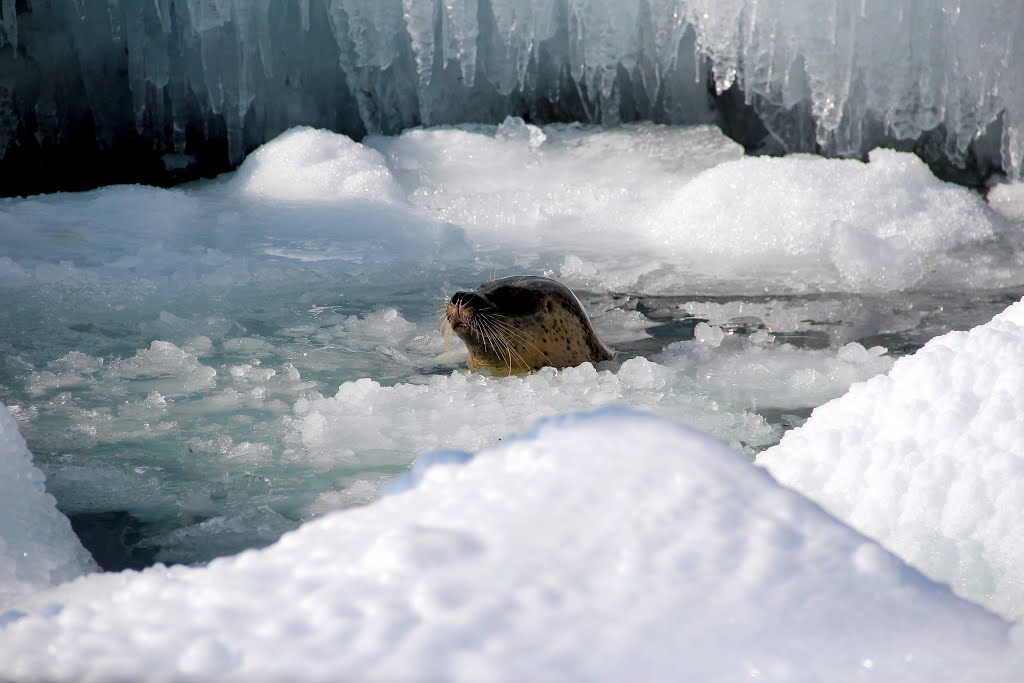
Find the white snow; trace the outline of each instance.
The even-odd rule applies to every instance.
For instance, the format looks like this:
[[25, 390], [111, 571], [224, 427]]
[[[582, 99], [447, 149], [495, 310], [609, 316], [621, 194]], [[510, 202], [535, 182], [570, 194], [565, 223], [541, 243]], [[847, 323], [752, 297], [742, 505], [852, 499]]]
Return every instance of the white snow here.
[[1003, 183], [992, 186], [987, 195], [988, 203], [994, 210], [1010, 219], [1019, 223], [1024, 223], [1024, 182], [1017, 183]]
[[0, 402], [0, 529], [0, 610], [21, 597], [75, 578], [96, 569], [95, 565], [74, 534], [66, 517], [58, 511], [54, 497], [45, 491], [43, 474], [33, 465], [31, 455], [7, 407]]
[[399, 191], [381, 157], [378, 153], [343, 136], [326, 131], [308, 128], [293, 128], [262, 146], [247, 157], [234, 176], [243, 195], [257, 199], [302, 202], [340, 201], [356, 199], [386, 203], [398, 201]]
[[756, 157], [720, 164], [689, 183], [675, 185], [649, 215], [650, 239], [680, 258], [700, 254], [716, 270], [750, 268], [750, 259], [777, 264], [780, 269], [800, 268], [800, 277], [807, 278], [818, 263], [826, 267], [826, 286], [855, 291], [906, 289], [943, 278], [968, 282], [975, 273], [975, 265], [952, 254], [997, 237], [1000, 227], [979, 199], [967, 191], [938, 181], [916, 156], [886, 150], [874, 150], [867, 165], [854, 160], [828, 161], [813, 156], [793, 155], [782, 158]]
[[[523, 270], [547, 270], [573, 287], [654, 294], [679, 292], [679, 285], [730, 292], [886, 291], [941, 287], [994, 288], [1020, 282], [1024, 250], [1020, 235], [971, 191], [938, 181], [914, 155], [876, 149], [868, 164], [803, 156], [751, 158], [714, 128], [635, 124], [611, 130], [574, 125], [539, 128], [511, 118], [500, 125], [412, 130], [393, 138], [371, 137], [362, 145], [340, 135], [307, 128], [293, 129], [255, 152], [233, 177], [181, 191], [126, 187], [5, 202], [0, 217], [10, 260], [0, 259], [0, 281], [16, 288], [63, 287], [69, 297], [140, 298], [205, 296], [217, 290], [317, 284], [340, 270], [404, 274], [407, 265], [478, 263]], [[31, 250], [41, 233], [53, 248], [45, 256]]]
[[[0, 202], [0, 285], [13, 304], [0, 310], [12, 349], [2, 369], [23, 432], [32, 442], [54, 493], [71, 514], [121, 510], [169, 524], [153, 531], [162, 561], [199, 561], [242, 546], [245, 527], [258, 544], [313, 514], [370, 499], [386, 479], [432, 448], [478, 450], [547, 416], [611, 405], [633, 406], [698, 428], [750, 454], [779, 440], [783, 424], [797, 424], [810, 408], [891, 367], [892, 359], [863, 335], [924, 325], [930, 308], [864, 301], [864, 290], [886, 295], [922, 285], [966, 289], [1020, 285], [1024, 253], [1007, 222], [969, 191], [937, 181], [914, 156], [879, 149], [868, 163], [811, 158], [753, 159], [714, 128], [632, 124], [613, 129], [576, 125], [538, 127], [511, 118], [501, 124], [411, 130], [397, 137], [372, 136], [363, 144], [323, 130], [295, 128], [254, 153], [234, 175], [176, 190], [128, 187]], [[580, 291], [603, 339], [624, 351], [616, 363], [514, 379], [469, 375], [460, 345], [447, 354], [437, 325], [444, 302], [454, 291], [514, 272], [549, 273]], [[709, 319], [694, 340], [669, 345], [660, 330], [692, 315]], [[647, 315], [621, 294], [708, 294], [720, 302], [650, 298]], [[780, 297], [747, 302], [736, 294], [767, 292]], [[833, 290], [827, 298], [780, 295]]]
[[21, 680], [336, 680], [340, 678], [403, 680], [704, 680], [895, 681], [1011, 680], [1016, 662], [1008, 643], [1009, 624], [956, 597], [775, 481], [741, 456], [706, 436], [643, 415], [618, 411], [546, 422], [530, 435], [472, 457], [448, 456], [420, 473], [412, 489], [308, 523], [269, 548], [215, 561], [201, 570], [181, 567], [91, 576], [41, 594], [0, 616], [0, 676]]
[[[1021, 616], [1016, 440], [1020, 307], [961, 339], [994, 338], [967, 354], [926, 350], [895, 365], [883, 346], [926, 338], [937, 328], [1005, 305], [994, 288], [1024, 285], [1024, 254], [1010, 189], [992, 189], [988, 199], [937, 181], [914, 156], [877, 149], [867, 163], [802, 157], [750, 159], [714, 128], [535, 126], [511, 118], [501, 124], [418, 129], [361, 143], [317, 129], [293, 129], [255, 153], [234, 175], [173, 190], [128, 187], [0, 202], [0, 389], [53, 492], [70, 514], [124, 510], [147, 526], [144, 546], [160, 561], [199, 562], [283, 540], [200, 568], [160, 567], [51, 585], [87, 570], [30, 569], [0, 614], [0, 679], [309, 678], [427, 676], [457, 679], [622, 678], [837, 680], [986, 680], [1010, 683], [1022, 664], [1007, 648], [1008, 623], [948, 593], [744, 461], [853, 384], [892, 371], [864, 386], [896, 386], [907, 372], [909, 407], [888, 403], [884, 391], [856, 410], [821, 408], [802, 433], [837, 409], [833, 430], [850, 430], [851, 454], [805, 463], [828, 450], [813, 439], [792, 461], [796, 469], [866, 514], [891, 550], [972, 600], [1015, 620]], [[615, 361], [514, 378], [469, 373], [459, 343], [448, 352], [437, 323], [451, 293], [515, 272], [548, 273], [575, 287], [601, 335], [621, 352]], [[66, 522], [49, 503], [9, 532], [16, 540]], [[520, 440], [538, 419], [603, 408], [612, 412], [550, 424]], [[876, 449], [896, 462], [857, 464], [886, 429], [896, 435]], [[30, 461], [13, 425], [3, 433], [17, 440], [13, 482]], [[836, 402], [856, 403], [863, 387]]]
[[512, 245], [526, 254], [558, 252], [558, 275], [572, 285], [659, 294], [677, 291], [681, 282], [728, 281], [733, 291], [768, 286], [796, 291], [881, 291], [943, 286], [991, 287], [1019, 277], [1019, 236], [1004, 246], [1010, 260], [979, 267], [973, 251], [1011, 238], [1005, 224], [971, 191], [939, 181], [915, 155], [887, 150], [873, 150], [868, 163], [795, 155], [783, 158], [743, 157], [740, 147], [709, 127], [675, 128], [639, 123], [611, 130], [555, 125], [541, 129], [511, 118], [499, 126], [469, 126], [408, 131], [395, 138], [371, 137], [365, 143], [380, 150], [411, 202], [428, 216], [458, 224], [479, 249], [502, 252]]
[[879, 347], [869, 351], [854, 342], [837, 351], [800, 350], [786, 344], [773, 344], [769, 338], [726, 337], [720, 328], [709, 328], [719, 335], [714, 345], [699, 336], [694, 342], [678, 342], [650, 360], [639, 357], [599, 370], [588, 364], [557, 371], [549, 368], [521, 377], [492, 377], [461, 371], [386, 387], [368, 377], [343, 383], [334, 395], [303, 398], [294, 403], [294, 416], [285, 419], [291, 456], [325, 468], [339, 459], [387, 464], [401, 462], [407, 455], [439, 448], [473, 450], [494, 444], [506, 434], [524, 432], [537, 418], [611, 405], [625, 405], [644, 409], [695, 427], [739, 448], [764, 447], [779, 438], [778, 430], [752, 411], [757, 408], [796, 409], [818, 404], [841, 394], [850, 384], [889, 370], [892, 361]]
[[988, 323], [966, 332], [953, 332], [934, 339], [914, 355], [897, 360], [890, 373], [853, 386], [844, 396], [817, 408], [804, 426], [787, 433], [780, 444], [762, 453], [757, 460], [781, 481], [821, 503], [826, 509], [878, 541], [932, 578], [949, 583], [957, 593], [1013, 619], [1024, 617], [1024, 524], [1019, 513], [1024, 505], [1024, 405], [1019, 388], [1024, 384], [1024, 302], [1018, 302]]

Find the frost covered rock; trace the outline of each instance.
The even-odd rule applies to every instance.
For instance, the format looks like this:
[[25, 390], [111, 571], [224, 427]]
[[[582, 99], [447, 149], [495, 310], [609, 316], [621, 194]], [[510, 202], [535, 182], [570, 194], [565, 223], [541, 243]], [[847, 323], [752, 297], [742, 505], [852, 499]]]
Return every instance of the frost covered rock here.
[[[66, 517], [57, 510], [54, 498], [45, 491], [43, 474], [32, 463], [32, 457], [18, 429], [16, 421], [6, 407], [0, 402], [0, 531], [0, 610], [23, 596], [75, 578], [96, 569], [92, 559], [76, 538]], [[4, 619], [0, 611], [0, 624]]]
[[201, 569], [155, 567], [139, 573], [96, 575], [50, 592], [0, 618], [0, 678], [53, 680], [195, 680], [549, 680], [715, 680], [858, 681], [868, 677], [894, 681], [1013, 680], [1006, 623], [935, 584], [709, 437], [636, 413], [609, 412], [548, 422], [530, 436], [475, 455], [449, 454], [414, 476], [413, 489], [309, 523], [268, 548], [213, 562]]
[[843, 520], [872, 537], [933, 578], [950, 583], [957, 593], [1013, 619], [1024, 616], [1024, 491], [1024, 403], [1020, 389], [1024, 384], [1024, 302], [1018, 302], [986, 324], [965, 332], [953, 332], [934, 339], [914, 355], [897, 360], [889, 374], [853, 386], [847, 394], [816, 409], [804, 426], [788, 433], [779, 445], [767, 450], [757, 459], [781, 481], [808, 495]]

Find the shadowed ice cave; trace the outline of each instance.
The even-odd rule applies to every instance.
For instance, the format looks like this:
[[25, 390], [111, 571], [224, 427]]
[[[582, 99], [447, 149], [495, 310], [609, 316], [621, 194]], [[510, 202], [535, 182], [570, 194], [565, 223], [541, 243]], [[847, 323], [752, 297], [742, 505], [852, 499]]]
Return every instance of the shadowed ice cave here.
[[739, 0], [589, 0], [157, 0], [0, 0], [0, 196], [71, 190], [124, 182], [165, 185], [219, 173], [238, 164], [246, 153], [290, 127], [305, 124], [344, 133], [358, 140], [368, 133], [395, 133], [413, 126], [468, 122], [498, 122], [512, 114], [534, 123], [581, 121], [609, 124], [644, 119], [674, 124], [717, 123], [752, 154], [804, 151], [859, 158], [878, 145], [917, 152], [941, 177], [976, 186], [997, 172], [1019, 179], [1024, 158], [1024, 69], [1024, 7], [1014, 0], [964, 5], [933, 0], [791, 2]]

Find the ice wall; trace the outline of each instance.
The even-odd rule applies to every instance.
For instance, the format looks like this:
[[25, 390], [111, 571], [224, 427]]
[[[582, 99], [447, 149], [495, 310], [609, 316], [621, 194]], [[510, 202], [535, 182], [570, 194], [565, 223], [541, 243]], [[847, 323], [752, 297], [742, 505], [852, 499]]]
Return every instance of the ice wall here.
[[[940, 131], [923, 144], [941, 143], [943, 154], [956, 164], [966, 161], [969, 144], [1002, 118], [1001, 165], [1010, 175], [1019, 180], [1024, 162], [1024, 29], [1024, 5], [1017, 0], [997, 0], [982, 3], [951, 0], [768, 0], [691, 0], [686, 3], [686, 17], [697, 29], [699, 50], [711, 58], [718, 91], [739, 81], [747, 98], [761, 114], [766, 125], [790, 149], [818, 149], [843, 155], [865, 151], [888, 138], [903, 140], [919, 138], [924, 131]], [[807, 109], [814, 126], [802, 126], [794, 112]]]
[[[3, 193], [19, 192], [66, 175], [92, 184], [131, 179], [167, 181], [236, 164], [247, 151], [296, 123], [326, 127], [358, 137], [367, 132], [394, 132], [413, 125], [502, 119], [508, 113], [539, 120], [617, 121], [646, 118], [673, 123], [709, 122], [717, 114], [730, 133], [752, 146], [765, 143], [762, 123], [736, 109], [748, 103], [759, 113], [774, 148], [857, 155], [877, 144], [916, 139], [924, 157], [984, 167], [994, 163], [1019, 178], [1024, 159], [1024, 54], [1024, 8], [1015, 0], [971, 4], [940, 0], [789, 0], [615, 0], [232, 0], [22, 0], [0, 0], [0, 165], [21, 172], [4, 175]], [[990, 125], [1002, 123], [1002, 146], [968, 148]], [[719, 94], [737, 83], [744, 95], [712, 101], [707, 82], [709, 60]]]
[[45, 491], [42, 473], [33, 465], [31, 455], [17, 427], [17, 423], [5, 405], [0, 402], [0, 471], [4, 472], [0, 480], [0, 609], [24, 595], [70, 580], [96, 568], [91, 558], [76, 538], [66, 517], [57, 510], [54, 498]]

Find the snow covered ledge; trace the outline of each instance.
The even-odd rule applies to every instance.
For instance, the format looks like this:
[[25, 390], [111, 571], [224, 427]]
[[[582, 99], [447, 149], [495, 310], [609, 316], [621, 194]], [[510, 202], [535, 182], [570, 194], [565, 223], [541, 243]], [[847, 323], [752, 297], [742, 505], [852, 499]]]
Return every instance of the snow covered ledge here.
[[214, 561], [205, 568], [155, 567], [140, 573], [94, 574], [38, 596], [0, 619], [0, 679], [33, 680], [662, 680], [908, 681], [1011, 680], [1007, 622], [955, 596], [771, 478], [769, 474], [709, 437], [650, 416], [615, 409], [544, 422], [531, 435], [476, 454], [447, 453], [410, 475], [404, 488], [365, 507], [341, 511], [308, 523], [268, 548]]
[[988, 323], [966, 332], [955, 331], [931, 340], [916, 354], [897, 360], [890, 372], [853, 386], [847, 394], [816, 409], [808, 421], [758, 458], [779, 480], [821, 503], [826, 509], [873, 538], [934, 579], [950, 583], [957, 593], [1015, 620], [1024, 615], [1024, 441], [1024, 303], [1018, 301]]
[[5, 405], [0, 401], [0, 610], [20, 597], [74, 578], [97, 568], [74, 534], [67, 518], [57, 510], [54, 498], [45, 491], [43, 474], [33, 465], [31, 455], [13, 417]]

